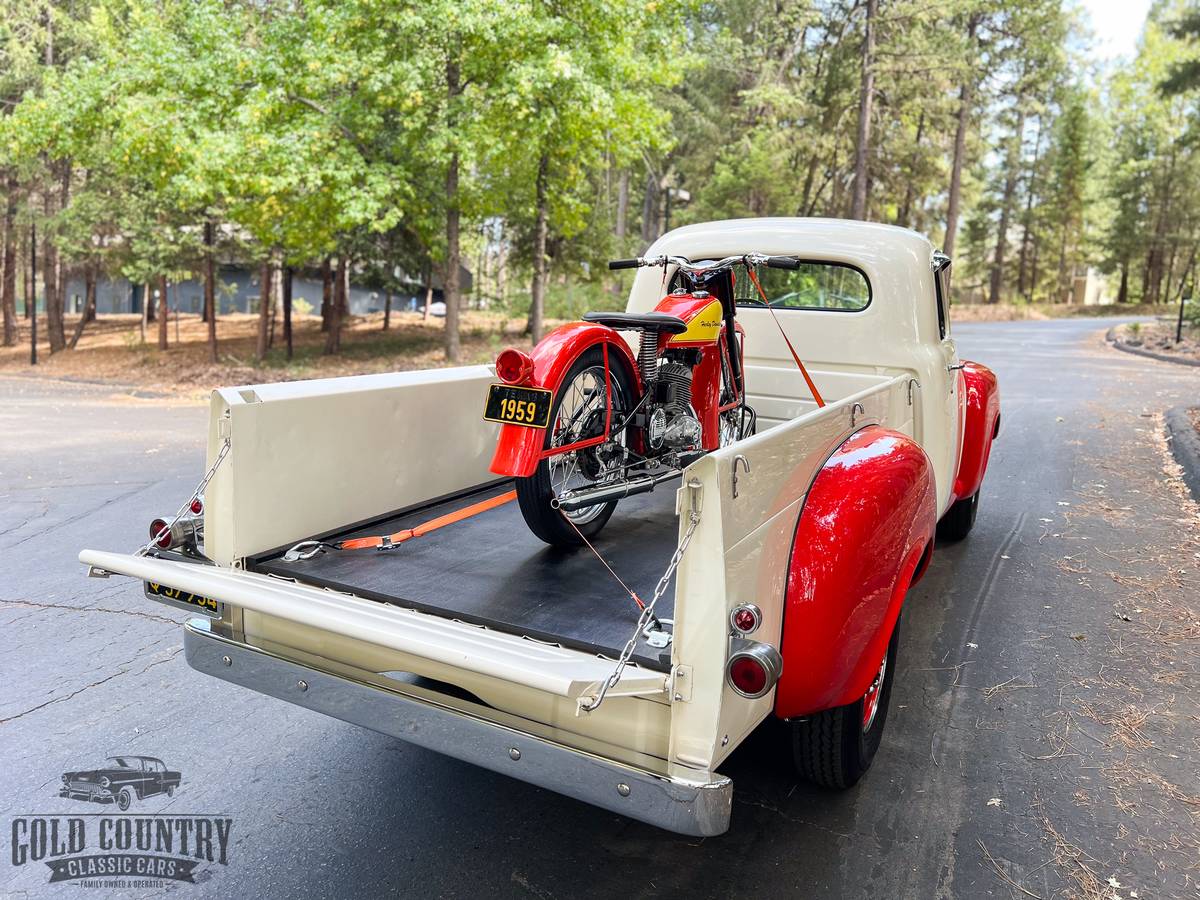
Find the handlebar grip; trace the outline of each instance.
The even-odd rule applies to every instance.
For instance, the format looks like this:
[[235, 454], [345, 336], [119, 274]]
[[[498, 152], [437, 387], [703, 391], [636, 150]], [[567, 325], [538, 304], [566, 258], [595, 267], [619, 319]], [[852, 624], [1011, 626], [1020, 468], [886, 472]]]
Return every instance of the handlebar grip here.
[[788, 256], [768, 256], [765, 263], [768, 267], [792, 270], [796, 270], [800, 267], [800, 262], [797, 258]]
[[609, 261], [608, 266], [610, 270], [637, 268], [642, 264], [642, 260], [638, 258], [632, 259], [621, 259]]

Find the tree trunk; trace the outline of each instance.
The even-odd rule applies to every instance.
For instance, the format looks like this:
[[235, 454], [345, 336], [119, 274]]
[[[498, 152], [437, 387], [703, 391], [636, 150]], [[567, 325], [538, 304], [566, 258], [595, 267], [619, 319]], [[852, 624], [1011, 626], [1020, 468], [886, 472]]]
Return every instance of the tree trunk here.
[[629, 199], [629, 171], [623, 169], [618, 177], [617, 205], [615, 223], [615, 236], [617, 240], [617, 248], [619, 252], [624, 252], [624, 243], [626, 236]]
[[341, 312], [345, 304], [346, 264], [346, 257], [339, 255], [333, 285], [333, 296], [329, 304], [330, 316], [329, 328], [326, 338], [324, 349], [325, 355], [333, 355], [340, 352], [341, 318]]
[[433, 292], [432, 279], [432, 266], [427, 264], [425, 275], [426, 291], [423, 312], [423, 320], [428, 321], [430, 317]]
[[446, 178], [447, 212], [446, 221], [447, 252], [443, 291], [445, 306], [445, 348], [447, 360], [453, 363], [459, 362], [460, 355], [459, 314], [460, 292], [460, 213], [458, 202], [459, 156], [456, 152], [451, 159]]
[[272, 265], [269, 257], [262, 267], [260, 289], [260, 306], [257, 325], [256, 358], [260, 363], [265, 360], [268, 349], [272, 280]]
[[[957, 118], [951, 176], [948, 194], [945, 236], [943, 242], [943, 251], [949, 256], [953, 256], [958, 222], [963, 168], [965, 164], [967, 130], [974, 96], [976, 74], [973, 68], [969, 68], [965, 79], [960, 87], [960, 100]], [[977, 13], [970, 17], [968, 28], [968, 46], [973, 48], [981, 14]]]
[[331, 261], [329, 257], [325, 257], [322, 261], [321, 268], [322, 278], [321, 331], [327, 333], [330, 329], [332, 315], [333, 279]]
[[75, 349], [87, 324], [95, 319], [96, 293], [96, 284], [97, 278], [94, 264], [87, 264], [84, 269], [85, 283], [85, 298], [83, 310], [74, 332], [68, 344], [69, 349]]
[[642, 228], [641, 235], [643, 244], [647, 246], [652, 243], [658, 237], [658, 182], [653, 173], [648, 171], [643, 200], [642, 217]]
[[1022, 97], [1017, 97], [1017, 103], [1021, 107], [1007, 154], [1006, 165], [1006, 173], [996, 245], [990, 279], [988, 302], [994, 304], [999, 302], [1003, 278], [1003, 271], [1007, 246], [1007, 236], [1011, 215], [1011, 209], [1016, 189], [1025, 119]]
[[30, 319], [31, 329], [30, 359], [32, 365], [37, 365], [37, 326], [36, 303], [36, 277], [37, 263], [36, 258], [37, 248], [36, 225], [31, 223], [29, 237], [29, 259], [28, 276], [26, 282], [26, 309]]
[[216, 328], [215, 269], [214, 256], [214, 225], [210, 220], [205, 222], [204, 229], [205, 256], [204, 265], [204, 308], [207, 325], [207, 339], [210, 362], [214, 364], [218, 363], [218, 352]]
[[140, 331], [140, 341], [145, 344], [146, 336], [146, 328], [149, 321], [150, 311], [153, 304], [151, 285], [149, 280], [142, 285], [143, 290], [142, 311], [141, 318], [139, 323]]
[[382, 330], [386, 331], [389, 330], [390, 324], [390, 319], [393, 295], [391, 289], [388, 289], [385, 294], [385, 305], [383, 322], [383, 326]]
[[293, 355], [292, 311], [293, 303], [293, 279], [294, 273], [292, 267], [288, 266], [284, 269], [283, 282], [283, 294], [282, 298], [283, 310], [283, 325], [286, 348], [286, 357], [290, 361]]
[[17, 341], [16, 303], [16, 271], [17, 267], [16, 248], [16, 198], [17, 182], [15, 176], [9, 174], [6, 179], [5, 186], [6, 193], [4, 218], [3, 279], [0, 288], [0, 306], [3, 310], [3, 346], [13, 346]]
[[1035, 151], [1026, 188], [1026, 204], [1022, 222], [1022, 233], [1018, 272], [1018, 294], [1030, 301], [1033, 289], [1032, 281], [1028, 277], [1028, 265], [1033, 238], [1033, 209], [1036, 193], [1036, 180], [1037, 168], [1040, 158], [1040, 151], [1043, 129], [1041, 116], [1039, 116], [1035, 142]]
[[[58, 256], [55, 244], [47, 233], [43, 238], [42, 266], [45, 303], [46, 329], [51, 354], [61, 351], [65, 348], [65, 338], [63, 316], [63, 305], [58, 276]], [[50, 192], [46, 191], [44, 199], [44, 211], [48, 218], [54, 213]]]
[[1121, 276], [1119, 289], [1117, 299], [1117, 303], [1127, 303], [1129, 300], [1128, 290], [1129, 268], [1128, 258], [1124, 258], [1121, 264]]
[[[907, 227], [912, 227], [912, 208], [915, 198], [915, 184], [914, 179], [908, 178], [906, 184], [905, 196], [898, 217], [898, 224]], [[923, 107], [919, 114], [914, 143], [914, 161], [916, 160], [921, 144], [925, 121], [925, 111]]]
[[533, 278], [531, 288], [531, 302], [527, 330], [534, 344], [541, 340], [544, 329], [544, 310], [547, 279], [547, 262], [546, 253], [548, 222], [548, 202], [547, 191], [548, 157], [544, 152], [540, 158], [536, 182], [536, 211], [533, 268]]
[[157, 316], [158, 329], [157, 342], [157, 348], [164, 351], [168, 349], [169, 305], [168, 300], [168, 284], [165, 276], [159, 276], [159, 292]]
[[868, 163], [870, 140], [870, 128], [875, 89], [874, 80], [875, 21], [877, 14], [878, 0], [867, 0], [864, 36], [861, 54], [861, 74], [854, 171], [854, 189], [850, 214], [851, 219], [866, 219], [868, 187]]

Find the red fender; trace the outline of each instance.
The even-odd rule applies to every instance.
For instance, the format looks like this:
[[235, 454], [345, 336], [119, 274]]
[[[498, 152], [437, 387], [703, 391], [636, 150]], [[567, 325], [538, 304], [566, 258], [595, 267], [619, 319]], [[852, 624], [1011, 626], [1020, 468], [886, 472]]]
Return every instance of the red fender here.
[[995, 374], [985, 366], [972, 362], [965, 362], [962, 371], [966, 408], [965, 412], [963, 444], [953, 488], [954, 500], [972, 497], [979, 488], [985, 473], [993, 440], [998, 432], [1000, 410], [998, 384]]
[[[640, 377], [631, 349], [614, 328], [594, 323], [574, 322], [561, 326], [545, 336], [532, 351], [533, 373], [528, 385], [557, 391], [567, 372], [581, 354], [592, 347], [601, 344], [607, 345], [609, 365], [623, 364], [640, 392]], [[489, 469], [494, 473], [503, 476], [528, 477], [535, 472], [545, 441], [545, 429], [506, 424], [501, 426], [497, 446]]]
[[879, 668], [908, 587], [927, 559], [936, 523], [936, 490], [932, 467], [923, 449], [908, 436], [877, 426], [868, 426], [847, 439], [818, 472], [805, 500], [795, 534], [787, 581], [782, 640], [783, 669], [776, 693], [775, 714], [782, 718], [801, 716], [847, 704], [864, 695]]

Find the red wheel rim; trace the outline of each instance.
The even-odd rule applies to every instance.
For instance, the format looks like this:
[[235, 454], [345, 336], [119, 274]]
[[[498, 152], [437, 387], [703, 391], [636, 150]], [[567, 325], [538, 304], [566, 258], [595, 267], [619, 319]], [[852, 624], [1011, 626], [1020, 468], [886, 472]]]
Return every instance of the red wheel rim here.
[[875, 720], [878, 710], [881, 690], [887, 667], [887, 659], [886, 654], [874, 680], [864, 696], [862, 704], [862, 731], [865, 733], [870, 730]]

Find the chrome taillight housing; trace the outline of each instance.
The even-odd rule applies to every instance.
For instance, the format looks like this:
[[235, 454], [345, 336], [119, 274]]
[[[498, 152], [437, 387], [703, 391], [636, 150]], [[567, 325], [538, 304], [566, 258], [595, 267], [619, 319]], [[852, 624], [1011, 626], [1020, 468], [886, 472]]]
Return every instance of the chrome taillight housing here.
[[198, 516], [181, 516], [168, 518], [156, 518], [150, 523], [149, 536], [155, 547], [165, 550], [178, 549], [195, 549], [203, 537], [203, 518]]
[[753, 699], [764, 696], [774, 687], [782, 673], [783, 662], [779, 651], [769, 644], [735, 637], [730, 640], [730, 653], [726, 669], [727, 682], [741, 696]]
[[730, 611], [730, 624], [735, 634], [749, 635], [758, 629], [762, 622], [762, 614], [758, 607], [752, 604], [741, 604]]

